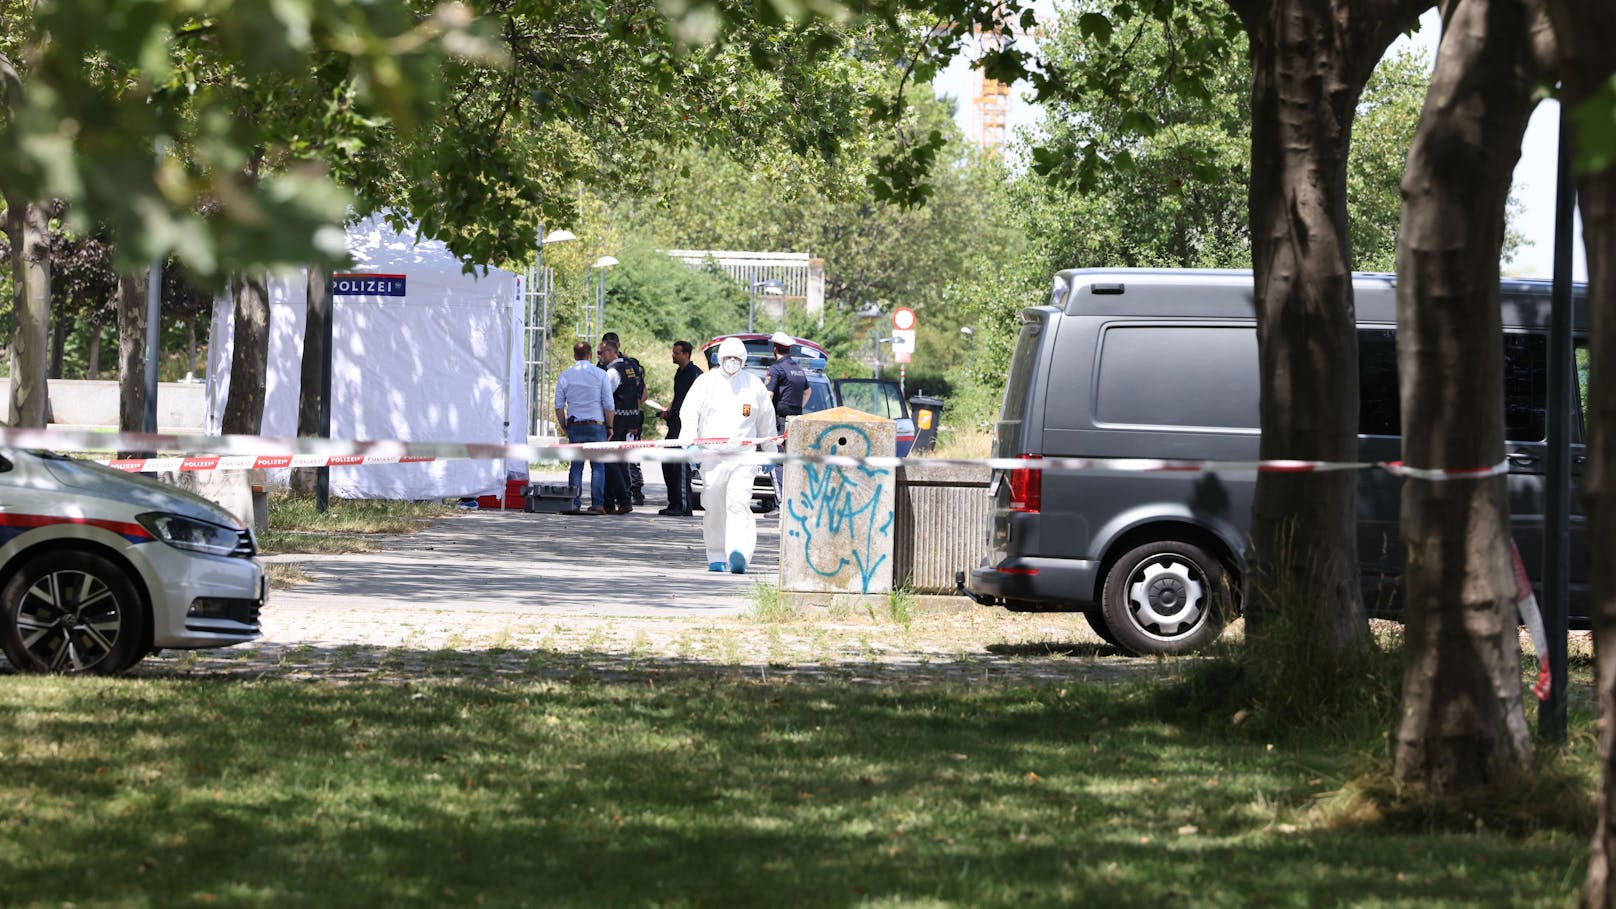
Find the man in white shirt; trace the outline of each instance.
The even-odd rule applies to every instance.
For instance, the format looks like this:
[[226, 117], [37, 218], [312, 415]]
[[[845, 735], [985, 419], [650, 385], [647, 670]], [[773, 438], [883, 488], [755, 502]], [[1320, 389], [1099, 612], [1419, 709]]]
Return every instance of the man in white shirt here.
[[[760, 380], [743, 370], [747, 350], [738, 338], [726, 338], [718, 349], [719, 368], [708, 371], [695, 380], [682, 403], [679, 439], [685, 442], [699, 438], [774, 438], [775, 418], [771, 397]], [[704, 514], [703, 531], [709, 570], [744, 573], [756, 548], [756, 521], [750, 506], [755, 465], [717, 457], [717, 452], [741, 450], [746, 446], [725, 445], [708, 447], [701, 463]], [[765, 450], [777, 450], [775, 442], [764, 443]]]
[[[566, 437], [569, 443], [604, 442], [611, 433], [615, 413], [607, 373], [591, 362], [592, 348], [588, 342], [579, 341], [574, 346], [575, 363], [558, 378], [555, 396], [556, 426]], [[604, 489], [606, 465], [598, 461], [590, 461], [590, 510], [581, 510], [581, 485], [584, 461], [576, 458], [569, 467], [569, 485], [580, 491], [568, 514], [605, 514]]]

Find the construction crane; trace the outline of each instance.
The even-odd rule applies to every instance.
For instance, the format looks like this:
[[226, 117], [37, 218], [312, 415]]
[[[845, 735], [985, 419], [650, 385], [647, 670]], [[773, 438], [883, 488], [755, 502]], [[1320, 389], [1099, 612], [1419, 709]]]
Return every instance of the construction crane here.
[[1009, 86], [999, 81], [985, 76], [978, 71], [978, 90], [973, 100], [977, 114], [975, 139], [990, 155], [995, 154], [1005, 144], [1009, 103]]
[[[975, 140], [991, 155], [996, 154], [1006, 141], [1010, 98], [1010, 85], [989, 77], [979, 67], [976, 71], [977, 91], [972, 101], [977, 114]], [[1023, 35], [1022, 29], [1007, 16], [1007, 3], [997, 6], [995, 22], [991, 27], [976, 26], [975, 34], [978, 44], [978, 58], [1001, 50]]]

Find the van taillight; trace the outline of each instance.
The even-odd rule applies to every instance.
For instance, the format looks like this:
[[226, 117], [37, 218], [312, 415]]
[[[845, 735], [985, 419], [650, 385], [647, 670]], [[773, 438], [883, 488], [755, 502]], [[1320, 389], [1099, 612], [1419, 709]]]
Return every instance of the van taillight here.
[[[1042, 469], [1016, 468], [1009, 471], [1007, 475], [1010, 490], [1009, 507], [1011, 511], [1038, 513], [1041, 509]], [[1028, 454], [1021, 454], [1022, 459], [1039, 459], [1042, 455]]]

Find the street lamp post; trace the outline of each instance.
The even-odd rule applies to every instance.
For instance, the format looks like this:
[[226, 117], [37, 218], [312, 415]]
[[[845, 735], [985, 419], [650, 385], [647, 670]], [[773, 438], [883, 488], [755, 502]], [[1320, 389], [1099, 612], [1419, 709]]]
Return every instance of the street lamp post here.
[[894, 342], [894, 338], [890, 337], [882, 337], [880, 334], [881, 329], [878, 325], [876, 332], [876, 336], [872, 339], [872, 346], [874, 353], [874, 378], [878, 380], [881, 376], [881, 349], [880, 345], [890, 345]]
[[591, 269], [598, 271], [596, 287], [597, 298], [596, 315], [599, 329], [603, 334], [605, 321], [605, 296], [604, 292], [605, 278], [605, 269], [619, 264], [619, 260], [610, 255], [602, 255], [591, 265]]
[[784, 293], [784, 284], [776, 278], [751, 283], [750, 289], [748, 325], [748, 332], [755, 332], [755, 310], [757, 294], [760, 289], [766, 294], [778, 296]]
[[543, 247], [549, 244], [576, 240], [575, 234], [569, 230], [557, 229], [545, 235], [541, 224], [539, 231], [539, 240], [532, 280], [527, 290], [530, 300], [526, 315], [531, 339], [528, 348], [529, 365], [528, 370], [530, 420], [528, 431], [530, 435], [537, 434], [544, 421], [539, 417], [543, 409], [536, 406], [541, 386], [548, 382], [548, 346], [553, 284], [546, 280], [543, 264]]

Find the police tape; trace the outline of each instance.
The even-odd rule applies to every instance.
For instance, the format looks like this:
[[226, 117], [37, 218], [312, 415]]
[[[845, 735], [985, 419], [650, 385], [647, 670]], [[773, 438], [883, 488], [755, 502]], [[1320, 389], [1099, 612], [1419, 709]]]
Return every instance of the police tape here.
[[[854, 453], [847, 442], [838, 442], [831, 453], [795, 454], [761, 451], [756, 447], [780, 444], [786, 436], [763, 438], [709, 438], [542, 444], [439, 442], [270, 437], [251, 435], [119, 433], [78, 430], [0, 428], [0, 446], [90, 454], [113, 451], [181, 452], [177, 455], [100, 459], [109, 466], [131, 472], [159, 472], [363, 466], [385, 464], [426, 463], [441, 460], [593, 461], [612, 462], [700, 462], [737, 461], [758, 464], [796, 463], [892, 470], [911, 462], [904, 458]], [[1088, 471], [1293, 474], [1380, 469], [1400, 477], [1438, 481], [1488, 478], [1508, 474], [1509, 461], [1478, 468], [1415, 468], [1398, 461], [1337, 462], [1322, 460], [1270, 459], [1235, 461], [1172, 459], [1055, 457], [1030, 456], [969, 459], [926, 458], [927, 464], [985, 468], [998, 471], [1084, 472]]]

